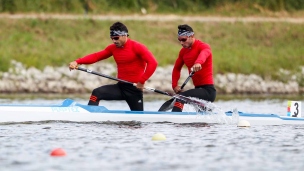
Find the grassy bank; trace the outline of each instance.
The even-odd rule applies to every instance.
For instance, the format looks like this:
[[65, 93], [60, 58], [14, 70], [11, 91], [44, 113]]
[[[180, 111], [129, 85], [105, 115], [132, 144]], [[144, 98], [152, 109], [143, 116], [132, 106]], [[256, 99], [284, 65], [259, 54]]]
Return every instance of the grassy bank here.
[[[253, 73], [264, 76], [278, 77], [277, 72], [280, 68], [296, 72], [300, 66], [304, 66], [304, 39], [303, 24], [279, 23], [212, 23], [188, 22], [195, 30], [196, 37], [210, 44], [212, 48], [214, 57], [214, 69], [215, 73], [225, 73], [229, 72], [249, 74]], [[13, 59], [21, 62], [28, 66], [33, 66], [42, 69], [47, 65], [58, 66], [66, 65], [71, 61], [92, 52], [100, 50], [112, 42], [109, 38], [109, 26], [114, 22], [110, 21], [98, 21], [89, 19], [85, 20], [63, 20], [41, 19], [26, 19], [20, 20], [0, 19], [0, 71], [6, 71], [9, 67], [9, 61]], [[161, 66], [173, 64], [181, 46], [177, 40], [176, 35], [178, 24], [184, 24], [184, 22], [173, 21], [169, 22], [143, 21], [124, 21], [129, 29], [130, 37], [143, 43], [154, 53]]]
[[68, 13], [79, 14], [83, 13], [100, 14], [132, 14], [136, 13], [161, 14], [199, 15], [236, 16], [278, 16], [276, 17], [285, 16], [303, 16], [304, 4], [303, 0], [224, 0], [178, 0], [0, 0], [0, 12], [19, 13]]

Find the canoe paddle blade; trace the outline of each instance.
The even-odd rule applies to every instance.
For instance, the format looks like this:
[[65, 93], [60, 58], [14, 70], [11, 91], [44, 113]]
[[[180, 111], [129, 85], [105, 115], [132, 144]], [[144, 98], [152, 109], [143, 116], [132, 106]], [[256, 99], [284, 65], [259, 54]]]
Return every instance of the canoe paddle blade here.
[[173, 108], [174, 104], [176, 100], [175, 98], [171, 98], [171, 99], [167, 101], [164, 103], [163, 104], [159, 109], [158, 111], [167, 111]]
[[[171, 98], [171, 99], [167, 101], [160, 107], [158, 111], [167, 111], [172, 109], [176, 100], [175, 98]], [[183, 84], [182, 83], [181, 89], [185, 88], [184, 87], [190, 79], [194, 74], [196, 72], [192, 71], [191, 71], [189, 75]]]

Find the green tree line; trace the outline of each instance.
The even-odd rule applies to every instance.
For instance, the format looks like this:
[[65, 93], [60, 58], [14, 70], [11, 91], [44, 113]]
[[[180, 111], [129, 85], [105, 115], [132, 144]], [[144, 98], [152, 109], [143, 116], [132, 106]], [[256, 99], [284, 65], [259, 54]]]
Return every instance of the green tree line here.
[[232, 12], [232, 10], [237, 10], [241, 11], [245, 10], [254, 12], [261, 12], [261, 10], [272, 11], [272, 12], [285, 11], [290, 12], [302, 10], [304, 9], [304, 0], [0, 0], [0, 12], [18, 13], [19, 12], [35, 12], [58, 13], [81, 13], [85, 12], [98, 13], [109, 13], [113, 12], [126, 13], [132, 13], [141, 11], [143, 8], [150, 13], [203, 13], [207, 11], [212, 11], [216, 12], [220, 11], [224, 8], [226, 8]]

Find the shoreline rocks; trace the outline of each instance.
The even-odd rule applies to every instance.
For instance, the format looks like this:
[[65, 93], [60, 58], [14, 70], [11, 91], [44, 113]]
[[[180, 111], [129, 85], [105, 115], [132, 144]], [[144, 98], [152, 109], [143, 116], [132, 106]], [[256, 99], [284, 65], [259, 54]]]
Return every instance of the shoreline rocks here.
[[[3, 93], [89, 93], [96, 87], [106, 84], [115, 84], [116, 82], [109, 79], [93, 75], [80, 71], [69, 71], [68, 66], [56, 67], [47, 66], [41, 71], [32, 67], [26, 69], [20, 62], [12, 61], [13, 67], [7, 72], [0, 72], [0, 92]], [[227, 74], [218, 74], [214, 76], [214, 83], [219, 94], [299, 94], [304, 93], [304, 87], [301, 87], [293, 75], [290, 80], [282, 82], [274, 80], [265, 80], [261, 77], [254, 74], [247, 75], [241, 74], [229, 73]], [[171, 73], [173, 66], [171, 65], [164, 67], [158, 67], [154, 74], [145, 84], [147, 87], [151, 87], [165, 91], [172, 92], [171, 83]], [[116, 66], [113, 64], [101, 62], [90, 65], [84, 66], [84, 67], [110, 76], [116, 77]], [[188, 74], [185, 68], [181, 74], [180, 85], [187, 78]], [[185, 87], [185, 89], [193, 88], [193, 84], [190, 80]], [[301, 78], [304, 79], [304, 69], [302, 69]]]

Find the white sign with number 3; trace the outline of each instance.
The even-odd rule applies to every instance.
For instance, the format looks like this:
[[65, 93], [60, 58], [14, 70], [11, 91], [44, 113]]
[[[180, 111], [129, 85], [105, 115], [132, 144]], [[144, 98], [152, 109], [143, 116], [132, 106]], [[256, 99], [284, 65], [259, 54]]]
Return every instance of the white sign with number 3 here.
[[302, 117], [301, 114], [301, 102], [299, 101], [288, 101], [287, 112], [287, 116], [296, 117]]

